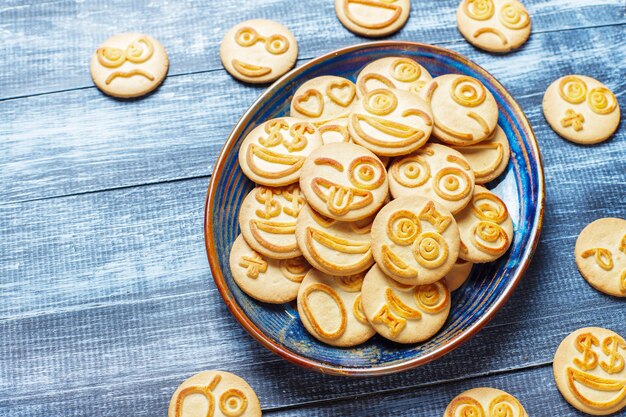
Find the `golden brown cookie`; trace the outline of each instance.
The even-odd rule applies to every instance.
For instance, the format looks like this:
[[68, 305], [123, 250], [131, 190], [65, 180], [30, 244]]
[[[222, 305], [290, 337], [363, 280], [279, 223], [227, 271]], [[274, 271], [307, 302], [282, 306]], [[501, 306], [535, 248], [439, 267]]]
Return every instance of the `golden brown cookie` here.
[[290, 107], [290, 116], [306, 120], [314, 123], [317, 125], [339, 118], [347, 116], [356, 98], [356, 85], [349, 80], [341, 77], [333, 76], [321, 76], [309, 80], [300, 86], [293, 96]]
[[[326, 122], [318, 127], [321, 136], [324, 143], [325, 144], [341, 142], [346, 142], [355, 143], [350, 135], [348, 127], [348, 118], [339, 118], [334, 120]], [[389, 166], [390, 158], [385, 156], [379, 156], [379, 158], [385, 167]]]
[[487, 139], [477, 144], [476, 145], [451, 147], [462, 154], [470, 165], [474, 173], [475, 181], [478, 184], [485, 184], [495, 179], [504, 172], [508, 164], [510, 157], [510, 148], [508, 140], [505, 133], [501, 127], [497, 126], [495, 132]]
[[294, 66], [298, 53], [298, 48], [296, 40], [290, 31], [282, 25], [274, 21], [262, 19], [255, 19], [242, 22], [231, 28], [224, 37], [220, 46], [220, 56], [225, 69], [235, 78], [250, 83], [267, 83], [275, 80], [284, 74]]
[[459, 258], [451, 269], [444, 278], [447, 286], [451, 292], [455, 291], [463, 285], [469, 276], [472, 270], [473, 263], [463, 260]]
[[168, 57], [165, 48], [155, 39], [147, 35], [136, 33], [124, 33], [109, 38], [97, 49], [91, 60], [90, 69], [93, 81], [100, 90], [109, 95], [121, 98], [130, 98], [142, 96], [156, 89], [165, 79], [169, 65]]
[[204, 371], [194, 375], [183, 382], [174, 393], [170, 401], [168, 412], [168, 417], [258, 417], [262, 415], [259, 399], [254, 391], [246, 381], [236, 375], [222, 371], [212, 370], [214, 371]]
[[561, 343], [556, 351], [553, 363], [553, 371], [557, 387], [567, 402], [577, 409], [585, 413], [593, 415], [607, 415], [615, 413], [623, 409], [626, 405], [626, 369], [625, 365], [626, 351], [626, 342], [622, 336], [610, 330], [596, 327], [590, 327], [577, 330], [566, 337]]
[[359, 73], [356, 84], [358, 97], [362, 97], [372, 90], [379, 89], [395, 89], [409, 91], [418, 94], [421, 90], [432, 78], [428, 71], [418, 63], [412, 59], [405, 57], [399, 57], [390, 57], [382, 58], [370, 63]]
[[570, 141], [584, 145], [599, 143], [609, 138], [616, 130], [620, 121], [620, 107], [615, 95], [605, 85], [590, 77], [579, 75], [568, 75], [553, 82], [547, 89], [543, 99], [543, 110], [545, 118], [554, 131], [562, 137]]
[[410, 0], [335, 0], [335, 8], [337, 16], [342, 24], [351, 31], [359, 35], [370, 37], [379, 37], [391, 35], [403, 27], [408, 19], [410, 12]]
[[306, 276], [300, 288], [297, 300], [298, 313], [305, 328], [313, 337], [332, 346], [347, 347], [358, 345], [371, 338], [375, 332], [365, 317], [361, 305], [361, 288], [364, 274], [341, 277], [329, 276], [313, 268]]
[[602, 218], [591, 223], [584, 228], [578, 237], [575, 248], [575, 258], [579, 270], [587, 282], [599, 291], [618, 297], [626, 297], [626, 220], [618, 218]]
[[529, 417], [521, 403], [516, 398], [504, 391], [492, 388], [482, 387], [468, 390], [460, 394], [451, 401], [444, 413], [444, 417]]
[[254, 128], [246, 137], [242, 143], [239, 152], [239, 164], [245, 175], [253, 181], [259, 184], [274, 187], [287, 185], [298, 182], [301, 169], [307, 156], [315, 149], [322, 145], [322, 139], [316, 127], [310, 123], [296, 118], [284, 117], [269, 120]]
[[377, 332], [382, 336], [390, 340], [401, 343], [416, 343], [429, 339], [442, 328], [448, 316], [451, 307], [449, 291], [444, 280], [425, 285], [411, 286], [402, 285], [384, 274], [378, 266], [374, 265], [366, 275], [362, 288], [362, 306], [368, 320]]

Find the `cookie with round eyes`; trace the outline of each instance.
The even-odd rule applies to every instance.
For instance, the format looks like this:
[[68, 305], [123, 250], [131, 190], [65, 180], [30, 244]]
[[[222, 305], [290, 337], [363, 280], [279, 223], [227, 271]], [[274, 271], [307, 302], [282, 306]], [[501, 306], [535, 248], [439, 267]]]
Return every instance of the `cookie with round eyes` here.
[[401, 29], [409, 18], [410, 10], [410, 0], [335, 0], [335, 9], [337, 16], [342, 24], [349, 30], [358, 35], [369, 37], [379, 37], [391, 35]]
[[169, 404], [168, 417], [203, 417], [207, 416], [216, 417], [261, 417], [262, 413], [259, 400], [255, 392], [245, 380], [231, 373], [214, 370], [209, 371], [203, 371], [190, 377], [181, 384], [173, 394]]
[[602, 218], [591, 223], [583, 229], [577, 239], [575, 249], [575, 258], [579, 271], [588, 283], [601, 292], [618, 297], [626, 297], [626, 220], [618, 218]]
[[338, 118], [347, 116], [356, 98], [356, 85], [349, 80], [341, 77], [333, 76], [321, 76], [312, 79], [301, 85], [295, 93], [291, 103], [290, 112], [290, 116], [310, 121], [318, 125]]
[[451, 292], [455, 291], [463, 285], [466, 281], [471, 273], [473, 267], [473, 263], [464, 260], [459, 258], [451, 269], [444, 278], [447, 286]]
[[510, 159], [510, 146], [505, 133], [501, 127], [497, 126], [495, 132], [487, 139], [475, 145], [463, 146], [452, 146], [453, 149], [461, 153], [471, 167], [477, 184], [485, 184], [495, 179], [505, 171]]
[[274, 187], [287, 185], [298, 182], [306, 157], [315, 149], [321, 146], [323, 142], [318, 129], [310, 123], [296, 118], [286, 117], [268, 120], [252, 130], [242, 142], [238, 155], [240, 167], [246, 176], [258, 184]]
[[286, 27], [272, 20], [254, 19], [237, 24], [228, 31], [224, 37], [220, 46], [220, 56], [225, 69], [236, 79], [250, 83], [267, 83], [275, 80], [284, 74], [294, 66], [298, 55], [298, 48], [296, 40], [293, 35]]
[[405, 155], [423, 146], [429, 138], [433, 127], [433, 119], [430, 107], [423, 99], [407, 91], [382, 89], [376, 89], [367, 93], [354, 106], [349, 116], [348, 125], [351, 136], [356, 143], [370, 150], [378, 155], [389, 156]]
[[587, 327], [575, 331], [566, 337], [557, 348], [553, 362], [553, 372], [557, 387], [562, 395], [569, 404], [582, 412], [593, 415], [610, 415], [618, 412], [626, 407], [626, 342], [622, 336], [611, 330], [597, 327]]
[[389, 171], [390, 194], [395, 198], [418, 195], [432, 200], [440, 204], [454, 214], [462, 210], [471, 200], [475, 180], [473, 171], [467, 161], [460, 152], [443, 145], [433, 143], [429, 143], [410, 155], [396, 159], [392, 162]]
[[531, 18], [522, 3], [516, 0], [462, 0], [456, 14], [459, 31], [473, 45], [486, 51], [504, 53], [518, 48], [526, 42], [531, 32]]
[[357, 88], [357, 96], [362, 97], [370, 91], [377, 89], [395, 89], [409, 91], [418, 94], [420, 91], [432, 78], [428, 71], [418, 63], [412, 59], [405, 57], [385, 57], [370, 63], [359, 73], [356, 84]]
[[362, 288], [362, 306], [368, 320], [374, 328], [376, 332], [387, 339], [400, 343], [416, 343], [429, 339], [442, 328], [449, 314], [451, 303], [450, 293], [444, 280], [424, 285], [407, 286], [399, 283], [384, 273], [378, 265], [374, 265], [366, 275]]
[[136, 33], [124, 33], [109, 38], [97, 49], [91, 60], [90, 70], [93, 81], [101, 91], [111, 96], [122, 98], [132, 98], [145, 95], [157, 88], [164, 81], [169, 65], [168, 57], [165, 48], [155, 39], [147, 35]]
[[240, 208], [239, 217], [239, 223], [242, 234], [249, 246], [254, 250], [265, 256], [275, 259], [287, 259], [299, 257], [303, 254], [298, 247], [295, 235], [296, 221], [300, 211], [307, 203], [297, 184], [284, 187], [274, 188], [259, 186], [253, 189], [244, 199]]
[[388, 183], [386, 170], [380, 159], [370, 151], [360, 146], [350, 143], [332, 143], [323, 146], [312, 152], [304, 163], [300, 180], [300, 186], [310, 206], [320, 214], [333, 219], [343, 221], [358, 221], [375, 214], [384, 203], [388, 194]]
[[482, 263], [494, 261], [506, 253], [513, 240], [513, 224], [505, 203], [493, 193], [480, 185], [476, 185], [472, 199], [466, 208], [455, 216], [460, 233], [461, 245], [459, 257], [467, 261], [478, 263]]
[[553, 82], [547, 89], [543, 99], [543, 110], [545, 118], [553, 130], [562, 137], [572, 142], [585, 145], [599, 143], [609, 138], [616, 130], [620, 121], [620, 109], [619, 104], [613, 92], [600, 82], [590, 77], [579, 75], [568, 75]]
[[528, 417], [527, 413], [518, 399], [504, 391], [497, 389], [485, 387], [481, 387], [468, 390], [460, 394], [452, 400], [445, 410], [443, 417], [464, 417], [468, 416], [485, 417]]
[[488, 138], [495, 130], [498, 118], [498, 106], [491, 92], [487, 90], [481, 82], [475, 78], [463, 75], [447, 74], [435, 78], [422, 89], [420, 95], [430, 104], [434, 118], [433, 135], [446, 144], [464, 146], [475, 144]]
[[300, 318], [305, 328], [313, 337], [332, 346], [347, 347], [358, 345], [368, 340], [376, 333], [365, 317], [361, 303], [361, 289], [364, 273], [349, 276], [339, 277], [327, 275], [313, 268], [306, 276], [300, 288], [297, 299], [297, 307]]

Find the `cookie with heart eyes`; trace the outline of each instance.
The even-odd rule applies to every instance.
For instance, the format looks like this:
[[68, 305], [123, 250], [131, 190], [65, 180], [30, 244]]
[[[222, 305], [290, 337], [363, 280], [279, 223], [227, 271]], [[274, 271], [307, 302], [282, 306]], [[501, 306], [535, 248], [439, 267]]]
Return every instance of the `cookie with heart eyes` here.
[[295, 93], [291, 102], [290, 111], [290, 116], [310, 121], [317, 125], [339, 118], [347, 116], [356, 98], [356, 86], [349, 80], [341, 77], [333, 76], [321, 76], [312, 79], [301, 85]]
[[433, 78], [426, 69], [414, 60], [406, 57], [385, 57], [372, 62], [360, 71], [356, 83], [358, 97], [362, 97], [370, 91], [377, 89], [395, 89], [409, 91], [418, 94], [423, 87]]

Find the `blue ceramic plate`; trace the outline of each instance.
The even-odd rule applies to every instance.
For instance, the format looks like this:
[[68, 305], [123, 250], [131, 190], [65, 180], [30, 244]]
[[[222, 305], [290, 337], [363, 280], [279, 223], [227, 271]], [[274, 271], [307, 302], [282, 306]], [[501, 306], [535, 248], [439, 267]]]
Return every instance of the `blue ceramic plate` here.
[[[261, 95], [236, 125], [226, 143], [215, 167], [208, 192], [205, 216], [205, 235], [208, 257], [216, 284], [231, 312], [251, 335], [272, 351], [296, 364], [323, 372], [346, 375], [369, 375], [393, 373], [424, 364], [441, 356], [462, 344], [483, 327], [509, 297], [528, 265], [539, 238], [544, 204], [544, 179], [539, 149], [530, 125], [519, 106], [501, 84], [483, 69], [455, 52], [428, 45], [409, 42], [375, 42], [345, 48], [317, 58], [285, 75]], [[360, 70], [370, 62], [387, 56], [405, 56], [415, 59], [435, 77], [446, 73], [465, 74], [479, 79], [494, 96], [499, 106], [499, 123], [508, 137], [512, 154], [507, 170], [495, 181], [488, 185], [507, 205], [514, 223], [515, 237], [509, 252], [496, 262], [475, 266], [467, 283], [453, 294], [451, 312], [446, 324], [437, 335], [425, 343], [413, 345], [398, 345], [377, 336], [361, 346], [345, 349], [326, 345], [311, 337], [300, 323], [297, 310], [293, 304], [271, 305], [260, 303], [245, 295], [236, 285], [229, 269], [230, 247], [239, 233], [238, 216], [241, 201], [255, 185], [243, 175], [238, 163], [238, 149], [245, 136], [257, 125], [271, 118], [287, 115], [292, 96], [300, 85], [311, 78], [324, 75], [342, 76], [355, 81]]]

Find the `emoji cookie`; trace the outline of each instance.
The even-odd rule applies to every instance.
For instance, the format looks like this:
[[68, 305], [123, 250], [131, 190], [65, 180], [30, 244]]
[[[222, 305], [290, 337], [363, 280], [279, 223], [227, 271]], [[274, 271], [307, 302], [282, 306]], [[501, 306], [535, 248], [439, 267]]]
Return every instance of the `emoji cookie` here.
[[370, 91], [377, 89], [395, 89], [409, 91], [418, 94], [421, 90], [432, 78], [428, 71], [422, 66], [412, 59], [404, 57], [385, 57], [377, 60], [369, 64], [359, 73], [356, 84], [357, 86], [357, 94], [360, 98]]
[[337, 16], [342, 24], [349, 30], [359, 35], [370, 37], [379, 37], [391, 35], [403, 27], [409, 17], [410, 9], [410, 0], [335, 0], [335, 8]]
[[468, 390], [460, 394], [451, 401], [444, 413], [444, 417], [501, 417], [529, 417], [521, 403], [516, 398], [504, 391], [492, 388], [482, 387]]
[[308, 122], [290, 117], [284, 117], [270, 120], [263, 123], [252, 130], [246, 137], [242, 143], [239, 152], [239, 162], [242, 170], [246, 176], [256, 183], [274, 187], [287, 185], [298, 182], [301, 169], [307, 156], [315, 149], [322, 145], [322, 139], [317, 128]]
[[284, 74], [294, 66], [298, 53], [298, 48], [296, 40], [290, 31], [282, 25], [274, 21], [262, 19], [254, 19], [237, 24], [227, 32], [220, 46], [220, 56], [225, 69], [235, 78], [250, 83], [267, 83], [275, 80]]
[[296, 225], [296, 220], [301, 209], [306, 205], [306, 201], [297, 184], [279, 188], [274, 188], [259, 186], [255, 188], [245, 197], [240, 208], [239, 221], [242, 235], [253, 250], [265, 256], [275, 259], [288, 259], [297, 257], [302, 255], [297, 243], [295, 235]]
[[347, 116], [356, 98], [356, 85], [349, 80], [341, 77], [333, 76], [321, 76], [312, 79], [301, 85], [295, 93], [291, 103], [290, 112], [290, 116], [306, 120], [317, 124]]
[[451, 145], [466, 146], [480, 142], [488, 138], [495, 130], [498, 118], [498, 107], [494, 97], [478, 79], [463, 75], [446, 74], [435, 78], [421, 90], [421, 95], [431, 106], [434, 122], [433, 135], [443, 142]]
[[416, 95], [407, 91], [382, 89], [368, 91], [354, 106], [350, 114], [348, 124], [350, 135], [356, 143], [370, 150], [378, 155], [393, 156], [407, 154], [424, 145], [429, 138], [433, 127], [433, 119], [430, 107], [425, 101]]
[[[324, 144], [340, 142], [346, 142], [355, 143], [352, 139], [348, 127], [348, 118], [339, 118], [334, 120], [327, 122], [320, 126], [318, 128]], [[379, 158], [386, 168], [390, 162], [390, 158], [385, 156], [379, 156]]]
[[509, 248], [513, 239], [513, 224], [506, 206], [502, 200], [490, 191], [477, 184], [474, 189], [472, 200], [464, 210], [455, 215], [460, 233], [461, 245], [459, 257], [470, 262], [479, 263], [491, 262], [502, 256]]
[[168, 57], [165, 48], [155, 39], [146, 35], [135, 33], [124, 33], [109, 38], [97, 49], [91, 60], [90, 70], [93, 81], [101, 91], [111, 96], [122, 98], [130, 98], [142, 96], [156, 89], [164, 81], [169, 65]]
[[371, 249], [371, 239], [370, 232], [372, 219], [368, 217], [367, 222], [343, 222], [327, 218], [317, 213], [309, 207], [304, 207], [298, 217], [296, 227], [296, 239], [304, 257], [317, 269], [327, 274], [343, 276], [353, 275], [367, 270], [374, 262]]
[[474, 174], [469, 164], [460, 152], [443, 145], [433, 143], [429, 143], [410, 155], [394, 160], [389, 169], [390, 194], [395, 198], [418, 195], [432, 200], [440, 204], [454, 214], [465, 208], [471, 199], [474, 187]]
[[575, 259], [579, 270], [587, 282], [599, 291], [618, 297], [626, 297], [626, 220], [618, 218], [602, 218], [591, 223], [584, 228], [577, 239], [575, 249]]
[[333, 277], [316, 270], [312, 269], [306, 276], [300, 288], [297, 299], [298, 313], [305, 328], [316, 339], [333, 346], [348, 347], [360, 344], [371, 338], [376, 333], [364, 315], [361, 304], [361, 289], [364, 274], [341, 277]]
[[487, 139], [475, 145], [454, 147], [452, 148], [461, 153], [469, 163], [474, 173], [475, 181], [478, 184], [485, 184], [496, 178], [504, 172], [508, 164], [510, 157], [510, 148], [508, 140], [504, 131], [497, 125], [495, 132]]
[[593, 415], [607, 415], [615, 413], [623, 409], [626, 405], [626, 369], [625, 365], [626, 351], [626, 342], [622, 336], [610, 330], [596, 327], [590, 327], [577, 330], [566, 337], [561, 343], [556, 351], [553, 363], [553, 371], [557, 387], [567, 402], [577, 409], [585, 413]]
[[262, 415], [260, 403], [256, 394], [247, 382], [238, 376], [227, 372], [214, 370], [212, 371], [204, 371], [190, 377], [181, 384], [174, 393], [170, 401], [168, 412], [168, 417], [258, 417]]
[[322, 215], [341, 221], [358, 221], [375, 214], [384, 203], [388, 193], [388, 182], [385, 168], [379, 158], [367, 149], [351, 143], [332, 143], [318, 148], [309, 155], [304, 164], [300, 180], [300, 187], [311, 207]]
[[458, 257], [460, 240], [456, 221], [449, 211], [441, 205], [421, 196], [408, 196], [393, 200], [379, 211], [372, 225], [372, 251], [377, 264], [384, 273], [399, 282], [406, 285], [429, 284], [441, 279], [452, 269]]
[[463, 260], [459, 258], [454, 265], [450, 271], [446, 274], [445, 279], [446, 284], [448, 288], [451, 292], [455, 291], [463, 285], [469, 276], [472, 270], [473, 263]]
[[603, 84], [592, 78], [580, 75], [569, 75], [554, 81], [548, 88], [543, 99], [543, 110], [545, 118], [553, 130], [562, 137], [570, 141], [581, 144], [593, 144], [601, 142], [609, 138], [616, 130], [620, 121], [620, 107], [615, 95]]
[[230, 266], [233, 277], [238, 286], [251, 297], [263, 302], [278, 304], [292, 301], [296, 298], [300, 284], [311, 267], [303, 257], [279, 260], [270, 259], [261, 255], [249, 247], [244, 239], [240, 234], [235, 241], [230, 251]]
[[384, 274], [378, 266], [374, 265], [366, 275], [362, 288], [362, 306], [368, 320], [377, 332], [382, 336], [390, 340], [401, 343], [416, 343], [429, 339], [442, 328], [447, 318], [451, 307], [450, 294], [444, 280], [425, 285], [411, 286], [402, 285]]
[[528, 13], [522, 4], [516, 0], [463, 0], [457, 11], [457, 24], [460, 32], [470, 43], [477, 47], [490, 52], [507, 52], [517, 48], [524, 44], [530, 35], [531, 29], [531, 21]]

